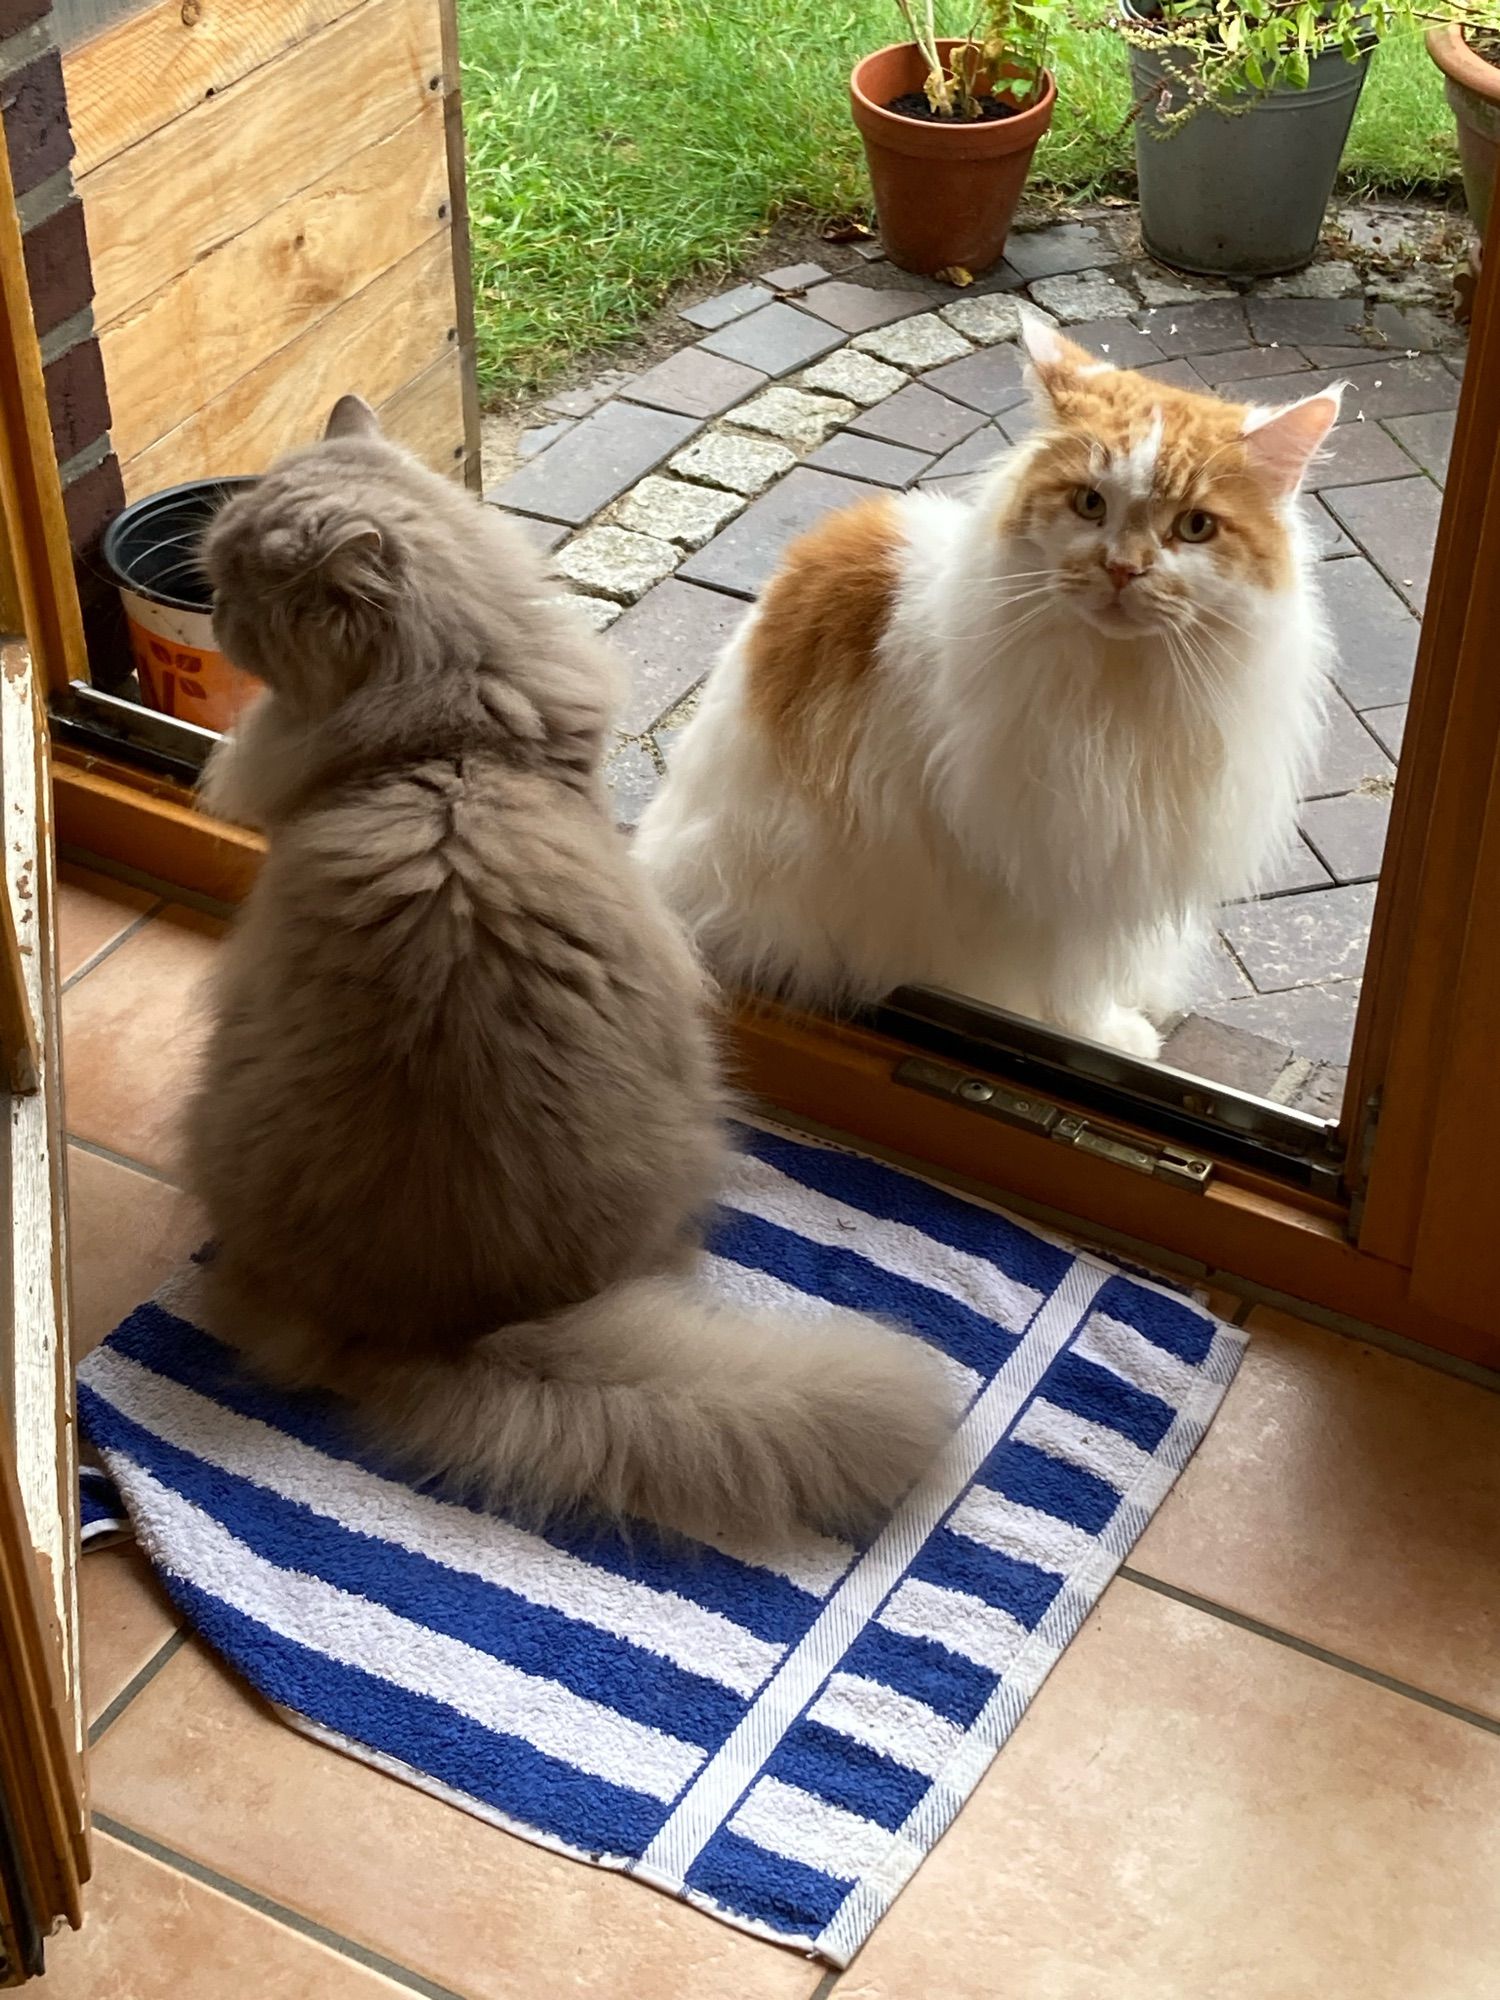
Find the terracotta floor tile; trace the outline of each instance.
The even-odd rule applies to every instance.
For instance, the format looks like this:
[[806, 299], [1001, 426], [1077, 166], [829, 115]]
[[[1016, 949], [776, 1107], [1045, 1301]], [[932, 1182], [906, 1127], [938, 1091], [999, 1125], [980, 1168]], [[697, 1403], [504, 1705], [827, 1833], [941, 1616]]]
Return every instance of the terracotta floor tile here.
[[410, 1990], [103, 1834], [95, 1834], [95, 1876], [85, 1892], [86, 1922], [79, 1933], [61, 1933], [46, 1944], [46, 1974], [34, 1990], [45, 2000], [252, 2000], [410, 2000]]
[[135, 1306], [145, 1300], [202, 1241], [206, 1229], [195, 1203], [177, 1189], [75, 1146], [69, 1148], [69, 1244], [72, 1279], [72, 1337], [75, 1359], [89, 1353]]
[[239, 1687], [197, 1644], [185, 1647], [132, 1703], [95, 1749], [91, 1775], [96, 1809], [474, 2000], [801, 2000], [807, 2000], [821, 1977], [819, 1967], [770, 1943], [761, 1943], [633, 1881], [555, 1856], [297, 1734]]
[[1416, 2000], [1490, 2000], [1496, 1989], [1496, 1934], [1500, 1919], [1500, 1739], [1127, 1582], [1113, 1585], [956, 1821], [834, 1990], [834, 2000], [1233, 2000]]
[[215, 920], [175, 905], [154, 918], [63, 997], [64, 1063], [68, 1131], [169, 1173], [176, 1162], [177, 1116], [191, 1079], [207, 1017], [201, 987], [213, 961], [215, 943], [224, 928]]
[[68, 863], [59, 863], [57, 913], [59, 977], [65, 981], [132, 924], [157, 900], [152, 893]]
[[78, 1569], [87, 1722], [90, 1726], [170, 1638], [177, 1625], [177, 1617], [145, 1558], [133, 1545], [124, 1543], [87, 1552], [81, 1556]]
[[1129, 1560], [1137, 1568], [1461, 1704], [1500, 1718], [1500, 1395], [1356, 1341], [1257, 1307], [1248, 1354], [1209, 1434]]

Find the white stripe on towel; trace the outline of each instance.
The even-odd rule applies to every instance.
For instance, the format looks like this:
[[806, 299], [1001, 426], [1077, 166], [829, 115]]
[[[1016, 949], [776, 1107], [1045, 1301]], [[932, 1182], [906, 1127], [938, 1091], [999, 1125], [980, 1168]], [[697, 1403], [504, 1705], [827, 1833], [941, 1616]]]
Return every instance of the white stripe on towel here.
[[311, 1575], [277, 1567], [232, 1535], [222, 1524], [140, 1467], [132, 1467], [133, 1481], [148, 1506], [157, 1563], [286, 1639], [306, 1647], [315, 1640], [324, 1656], [456, 1711], [494, 1732], [511, 1736], [594, 1777], [664, 1802], [674, 1798], [703, 1762], [704, 1750], [570, 1691], [555, 1680], [530, 1674]]
[[1013, 1434], [1017, 1440], [1072, 1465], [1084, 1469], [1120, 1491], [1127, 1490], [1150, 1463], [1150, 1455], [1113, 1428], [1088, 1420], [1039, 1396], [1019, 1422]]
[[752, 1157], [741, 1161], [740, 1170], [723, 1198], [725, 1206], [779, 1226], [804, 1240], [839, 1249], [854, 1250], [867, 1261], [900, 1278], [916, 1281], [955, 1300], [1017, 1334], [1037, 1310], [1042, 1294], [1007, 1274], [999, 1265], [949, 1245], [908, 1224], [870, 1215], [825, 1193], [812, 1203], [805, 1188], [769, 1164]]
[[892, 1759], [929, 1778], [935, 1778], [960, 1745], [964, 1732], [959, 1726], [915, 1698], [866, 1677], [840, 1672], [834, 1674], [809, 1711], [810, 1719]]
[[796, 1717], [801, 1713], [989, 1455], [1047, 1369], [1077, 1329], [1094, 1297], [1113, 1272], [1080, 1256], [1036, 1316], [1022, 1341], [970, 1408], [927, 1478], [910, 1496], [786, 1658], [753, 1705], [678, 1804], [633, 1871], [666, 1887], [680, 1884], [694, 1860]]
[[886, 1828], [774, 1777], [762, 1779], [755, 1785], [729, 1823], [730, 1831], [770, 1852], [836, 1878], [855, 1881], [882, 1858], [893, 1836]]
[[525, 1596], [530, 1601], [628, 1640], [745, 1696], [760, 1686], [779, 1659], [782, 1648], [671, 1592], [659, 1591], [567, 1554], [496, 1516], [485, 1516], [482, 1535], [470, 1510], [387, 1480], [350, 1462], [335, 1460], [287, 1434], [212, 1401], [106, 1346], [89, 1357], [89, 1385], [126, 1415], [178, 1447], [359, 1533], [377, 1538]]
[[1198, 1380], [1198, 1371], [1192, 1364], [1156, 1345], [1134, 1328], [1101, 1312], [1093, 1317], [1074, 1346], [1079, 1357], [1098, 1363], [1137, 1387], [1155, 1395], [1177, 1408], [1192, 1393]]
[[1068, 1574], [1094, 1548], [1094, 1537], [1062, 1519], [1028, 1507], [984, 1487], [976, 1486], [964, 1497], [945, 1524], [947, 1528], [1003, 1555], [1061, 1575]]
[[915, 1578], [902, 1584], [879, 1615], [880, 1624], [907, 1637], [931, 1640], [993, 1672], [1002, 1673], [1028, 1636], [1026, 1628], [1009, 1613], [972, 1595]]

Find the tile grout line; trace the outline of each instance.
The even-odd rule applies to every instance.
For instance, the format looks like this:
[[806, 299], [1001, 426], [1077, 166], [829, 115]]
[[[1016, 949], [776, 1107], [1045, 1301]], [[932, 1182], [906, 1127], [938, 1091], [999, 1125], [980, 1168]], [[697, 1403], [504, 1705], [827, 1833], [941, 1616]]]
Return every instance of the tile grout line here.
[[65, 1135], [67, 1144], [102, 1160], [131, 1171], [178, 1192], [184, 1192], [179, 1182], [173, 1180], [163, 1172], [137, 1159], [68, 1131]]
[[119, 933], [79, 966], [60, 983], [59, 994], [66, 994], [137, 934], [166, 907], [166, 900], [159, 898], [142, 912]]
[[1147, 1574], [1126, 1563], [1116, 1573], [1123, 1580], [1361, 1680], [1491, 1734], [1500, 1735], [1500, 1721], [1482, 1714], [1290, 1633], [1254, 1617]]
[[92, 1815], [93, 1827], [142, 1854], [235, 1901], [249, 1909], [428, 2000], [466, 2000], [463, 1995], [410, 1969], [245, 1885], [98, 1811]]
[[169, 1662], [193, 1634], [184, 1626], [175, 1630], [162, 1644], [147, 1662], [102, 1711], [89, 1728], [87, 1746], [91, 1749], [133, 1701]]

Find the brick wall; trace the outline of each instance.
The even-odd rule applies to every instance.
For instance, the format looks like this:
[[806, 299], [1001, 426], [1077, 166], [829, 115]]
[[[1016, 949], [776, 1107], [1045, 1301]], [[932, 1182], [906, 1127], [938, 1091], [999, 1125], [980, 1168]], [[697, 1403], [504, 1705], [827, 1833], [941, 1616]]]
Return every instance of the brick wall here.
[[70, 167], [73, 152], [61, 61], [53, 36], [52, 0], [0, 0], [0, 111], [20, 218], [36, 329], [41, 346], [50, 417], [95, 675], [107, 685], [129, 670], [117, 597], [100, 572], [97, 557], [101, 532], [125, 501], [119, 467], [111, 447], [109, 399], [92, 316], [93, 291], [84, 210], [74, 191]]

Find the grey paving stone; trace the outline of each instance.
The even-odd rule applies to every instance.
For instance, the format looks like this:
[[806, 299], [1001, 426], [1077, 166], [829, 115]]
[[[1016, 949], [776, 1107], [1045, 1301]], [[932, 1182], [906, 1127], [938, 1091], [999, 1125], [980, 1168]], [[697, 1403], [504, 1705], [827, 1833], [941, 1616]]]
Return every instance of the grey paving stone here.
[[1199, 1014], [1190, 1015], [1167, 1038], [1160, 1053], [1162, 1062], [1177, 1070], [1256, 1096], [1264, 1096], [1289, 1062], [1291, 1048]]
[[1039, 420], [1034, 404], [1028, 399], [1011, 410], [1003, 412], [994, 422], [1008, 443], [1018, 444], [1034, 433], [1039, 427]]
[[[986, 346], [1018, 338], [1021, 328], [1022, 301], [1008, 295], [993, 294], [978, 298], [962, 298], [940, 308], [940, 316], [965, 337]], [[1033, 308], [1039, 317], [1046, 318], [1039, 308]]]
[[687, 477], [753, 498], [796, 462], [796, 454], [784, 444], [765, 439], [745, 438], [726, 432], [706, 432], [670, 460], [670, 469]]
[[1458, 381], [1462, 382], [1465, 372], [1466, 356], [1445, 356], [1443, 365]]
[[1142, 365], [1137, 371], [1146, 377], [1192, 393], [1209, 393], [1209, 385], [1198, 369], [1184, 357]]
[[854, 417], [847, 427], [852, 431], [898, 444], [932, 455], [945, 452], [984, 424], [984, 415], [921, 384], [909, 384], [894, 395]]
[[759, 282], [779, 293], [794, 293], [801, 292], [830, 278], [831, 274], [826, 268], [814, 262], [802, 262], [761, 274]]
[[629, 734], [642, 734], [665, 716], [708, 671], [745, 613], [741, 600], [685, 581], [678, 576], [660, 583], [622, 615], [612, 632], [612, 642], [625, 653], [631, 668], [630, 690], [617, 721], [621, 730]]
[[1392, 758], [1400, 759], [1409, 704], [1402, 702], [1361, 711], [1361, 719], [1367, 729], [1373, 733]]
[[776, 301], [705, 336], [699, 344], [710, 353], [722, 355], [770, 376], [779, 376], [806, 365], [841, 343], [838, 330], [790, 305]]
[[1464, 336], [1450, 315], [1429, 309], [1420, 303], [1403, 307], [1384, 301], [1375, 305], [1369, 315], [1373, 332], [1390, 350], [1429, 352], [1451, 351], [1462, 343]]
[[[527, 539], [540, 554], [549, 554], [565, 540], [570, 532], [567, 526], [545, 521], [532, 517], [514, 513], [502, 508], [514, 525], [524, 533]], [[490, 501], [491, 495], [485, 495], [486, 500]]]
[[1288, 851], [1266, 869], [1258, 886], [1258, 895], [1263, 898], [1280, 897], [1327, 887], [1332, 879], [1330, 873], [1301, 839], [1297, 837]]
[[1338, 1063], [1314, 1063], [1306, 1078], [1286, 1100], [1288, 1108], [1332, 1122], [1339, 1117], [1347, 1082], [1347, 1069]]
[[704, 684], [699, 682], [677, 705], [668, 716], [663, 717], [651, 734], [651, 738], [664, 762], [669, 768], [676, 744], [696, 712], [700, 702]]
[[881, 488], [799, 465], [682, 567], [681, 577], [744, 597], [754, 596], [774, 571], [787, 544], [828, 513], [883, 492]]
[[1327, 490], [1318, 496], [1409, 606], [1420, 615], [1424, 607], [1442, 500], [1441, 494], [1428, 478], [1418, 477]]
[[1322, 566], [1318, 573], [1318, 586], [1332, 625], [1337, 646], [1332, 678], [1356, 710], [1404, 703], [1410, 692], [1420, 628], [1415, 618], [1368, 560], [1355, 558]]
[[868, 264], [883, 262], [885, 254], [883, 246], [877, 236], [864, 239], [855, 240], [849, 246], [858, 256]]
[[899, 489], [910, 487], [932, 466], [932, 454], [848, 431], [830, 437], [806, 462], [816, 468]]
[[1421, 265], [1407, 271], [1387, 272], [1374, 271], [1369, 274], [1365, 288], [1368, 295], [1380, 301], [1389, 301], [1400, 305], [1427, 304], [1450, 298], [1452, 291], [1452, 272], [1429, 265]]
[[1152, 307], [1187, 305], [1207, 300], [1234, 297], [1233, 291], [1206, 280], [1193, 280], [1146, 260], [1135, 265], [1132, 270], [1132, 279], [1146, 305]]
[[1124, 318], [1139, 311], [1139, 301], [1133, 293], [1104, 271], [1088, 271], [1074, 274], [1042, 278], [1030, 283], [1032, 297], [1064, 324], [1107, 318]]
[[927, 372], [921, 379], [923, 385], [991, 417], [1014, 406], [1027, 395], [1023, 379], [1023, 358], [1015, 345], [988, 347]]
[[1338, 521], [1331, 516], [1322, 503], [1322, 495], [1302, 495], [1297, 505], [1308, 528], [1315, 556], [1319, 560], [1325, 561], [1337, 557], [1348, 557], [1354, 553], [1354, 545]]
[[701, 418], [717, 415], [750, 395], [767, 381], [766, 373], [695, 346], [684, 347], [638, 376], [622, 393], [628, 400]]
[[[1196, 367], [1212, 386], [1225, 390], [1231, 397], [1238, 397], [1238, 384], [1245, 379], [1288, 376], [1307, 369], [1308, 365], [1299, 349], [1288, 346], [1279, 348], [1253, 347], [1227, 351], [1217, 355], [1200, 357]], [[1290, 383], [1280, 392], [1288, 401], [1297, 395], [1297, 384]]]
[[1370, 422], [1341, 424], [1330, 435], [1303, 482], [1307, 491], [1319, 491], [1327, 487], [1360, 484], [1409, 476], [1416, 469], [1413, 462], [1380, 424]]
[[[1240, 1001], [1212, 1003], [1207, 1011], [1227, 1024], [1287, 1044], [1306, 1060], [1337, 1065], [1348, 1064], [1361, 983], [1358, 978], [1344, 978], [1325, 985], [1310, 985]], [[1370, 894], [1368, 889], [1329, 891], [1330, 896]], [[1294, 903], [1277, 907], [1294, 908]]]
[[[1252, 403], [1275, 407], [1312, 395], [1347, 377], [1349, 370], [1325, 370], [1309, 369], [1290, 379], [1283, 375], [1271, 374], [1237, 380], [1233, 385], [1233, 400], [1237, 403]], [[1352, 421], [1354, 414], [1353, 407], [1346, 396], [1342, 410]]]
[[[1362, 973], [1374, 896], [1373, 883], [1328, 888], [1233, 907], [1223, 912], [1220, 928], [1260, 994], [1339, 979], [1351, 979]], [[1287, 1036], [1293, 1046], [1300, 1046], [1295, 1037]]]
[[1363, 297], [1337, 298], [1274, 298], [1252, 295], [1245, 302], [1253, 339], [1260, 344], [1338, 343], [1340, 337], [1360, 330], [1366, 318]]
[[612, 525], [592, 526], [557, 552], [554, 565], [558, 573], [596, 595], [629, 604], [676, 567], [680, 552], [665, 540]]
[[1439, 412], [1387, 419], [1387, 427], [1400, 445], [1422, 469], [1441, 485], [1446, 477], [1456, 425], [1456, 411]]
[[1421, 245], [1408, 220], [1398, 213], [1363, 207], [1348, 206], [1340, 209], [1332, 220], [1335, 228], [1356, 250], [1378, 253], [1386, 258], [1397, 259], [1420, 255]]
[[920, 295], [840, 281], [820, 285], [803, 302], [803, 310], [850, 335], [886, 325], [922, 312], [926, 303]]
[[856, 335], [852, 344], [858, 351], [870, 353], [891, 364], [914, 371], [931, 368], [971, 352], [971, 344], [934, 312], [924, 312], [897, 323]]
[[813, 394], [781, 384], [767, 389], [729, 413], [730, 421], [738, 425], [803, 448], [814, 446], [854, 414], [854, 406], [845, 400]]
[[604, 759], [604, 773], [616, 824], [625, 830], [634, 830], [661, 781], [655, 762], [647, 750], [639, 744], [627, 743], [619, 746]]
[[1192, 988], [1192, 1005], [1200, 1008], [1205, 1001], [1244, 997], [1253, 992], [1250, 982], [1233, 957], [1222, 937], [1215, 934], [1197, 966]]
[[1148, 334], [1141, 332], [1131, 321], [1114, 318], [1077, 323], [1067, 327], [1067, 337], [1097, 357], [1119, 368], [1136, 369], [1163, 360], [1162, 350]]
[[1308, 801], [1300, 809], [1299, 820], [1302, 832], [1335, 879], [1342, 883], [1373, 881], [1379, 874], [1390, 818], [1391, 798], [1388, 784], [1380, 789], [1358, 790], [1338, 796]]
[[619, 401], [604, 406], [502, 483], [491, 496], [507, 508], [580, 526], [679, 447], [697, 427], [694, 418]]
[[1409, 360], [1403, 355], [1341, 370], [1347, 384], [1340, 421], [1349, 421], [1362, 411], [1365, 421], [1457, 408], [1458, 388], [1442, 361], [1428, 355]]
[[902, 371], [865, 353], [846, 347], [815, 363], [799, 377], [798, 386], [844, 398], [862, 407], [875, 403], [898, 390], [906, 379]]
[[921, 477], [919, 484], [925, 486], [934, 481], [975, 474], [986, 470], [1010, 442], [992, 424], [977, 431], [936, 460]]
[[1304, 797], [1318, 799], [1348, 792], [1358, 786], [1389, 781], [1394, 772], [1391, 760], [1366, 725], [1336, 690], [1330, 690], [1327, 719], [1317, 768], [1307, 785]]
[[742, 497], [717, 488], [653, 474], [631, 489], [614, 508], [614, 519], [622, 526], [693, 550], [702, 546], [743, 507]]
[[1252, 343], [1243, 303], [1238, 298], [1188, 306], [1151, 309], [1133, 315], [1133, 324], [1150, 335], [1167, 358], [1189, 358], [1241, 348]]
[[713, 331], [749, 314], [769, 303], [774, 295], [767, 287], [756, 283], [746, 283], [681, 310], [679, 316], [693, 325], [706, 331]]
[[1259, 296], [1268, 299], [1337, 299], [1359, 295], [1363, 288], [1355, 265], [1343, 260], [1329, 260], [1309, 265], [1302, 271], [1258, 282], [1256, 288]]
[[1055, 275], [1093, 269], [1116, 260], [1115, 247], [1097, 228], [1086, 224], [1065, 223], [1048, 226], [1034, 231], [1012, 232], [1006, 243], [1006, 260], [1026, 284]]
[[586, 384], [557, 394], [544, 401], [542, 407], [552, 413], [573, 418], [584, 418], [614, 396], [634, 378], [634, 370], [607, 370]]
[[565, 435], [572, 427], [572, 420], [560, 418], [544, 425], [528, 427], [521, 432], [516, 444], [516, 456], [521, 463], [529, 460]]
[[572, 615], [582, 619], [594, 632], [602, 632], [612, 626], [621, 613], [622, 605], [606, 599], [575, 592], [559, 596], [549, 601], [564, 608]]

